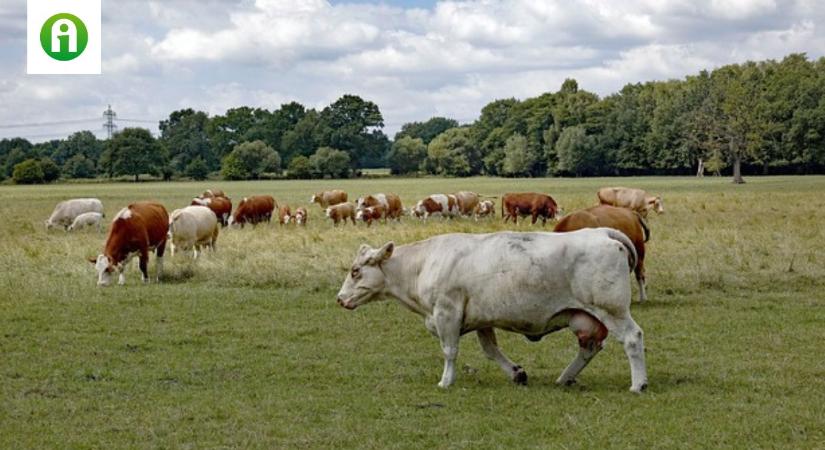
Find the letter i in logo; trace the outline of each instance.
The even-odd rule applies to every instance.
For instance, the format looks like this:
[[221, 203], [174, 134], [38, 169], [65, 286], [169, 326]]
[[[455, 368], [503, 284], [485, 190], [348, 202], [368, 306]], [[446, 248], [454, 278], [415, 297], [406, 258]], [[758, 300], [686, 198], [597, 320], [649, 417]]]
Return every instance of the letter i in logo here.
[[48, 19], [41, 28], [40, 37], [41, 45], [46, 54], [52, 58], [61, 61], [69, 61], [79, 56], [85, 49], [88, 42], [88, 32], [83, 22], [77, 17], [71, 14], [65, 13], [61, 13], [53, 16]]

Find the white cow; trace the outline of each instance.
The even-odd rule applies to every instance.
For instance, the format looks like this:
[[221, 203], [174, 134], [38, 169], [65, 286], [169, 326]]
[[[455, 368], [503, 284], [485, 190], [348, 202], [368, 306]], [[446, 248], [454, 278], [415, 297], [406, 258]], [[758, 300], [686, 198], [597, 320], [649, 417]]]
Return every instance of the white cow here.
[[84, 228], [88, 226], [96, 226], [99, 233], [102, 232], [102, 222], [103, 214], [96, 212], [88, 212], [78, 215], [74, 220], [72, 224], [68, 227], [68, 231], [72, 231], [77, 230]]
[[207, 206], [189, 206], [184, 208], [173, 211], [169, 219], [169, 236], [171, 243], [172, 257], [178, 248], [183, 251], [193, 248], [194, 257], [196, 260], [202, 246], [210, 247], [214, 251], [216, 242], [219, 232], [217, 217]]
[[96, 198], [80, 198], [63, 201], [57, 204], [49, 218], [44, 222], [47, 229], [58, 226], [62, 226], [66, 230], [71, 226], [75, 219], [80, 215], [87, 212], [98, 212], [105, 218], [102, 202]]
[[497, 347], [494, 328], [520, 333], [535, 341], [547, 334], [568, 327], [577, 336], [580, 348], [578, 354], [557, 380], [561, 384], [572, 384], [579, 373], [600, 350], [609, 330], [622, 343], [631, 367], [631, 391], [640, 392], [647, 387], [647, 379], [642, 331], [630, 316], [631, 290], [628, 273], [637, 264], [634, 246], [625, 235], [613, 229], [597, 228], [565, 233], [527, 233], [505, 232], [489, 234], [448, 234], [396, 248], [391, 241], [377, 250], [362, 244], [337, 297], [338, 304], [350, 310], [382, 297], [392, 297], [423, 317], [427, 329], [440, 340], [445, 360], [443, 375], [438, 385], [444, 389], [453, 383], [460, 336], [475, 330], [485, 356], [496, 361], [512, 380], [518, 383], [527, 383], [526, 371], [506, 357]]

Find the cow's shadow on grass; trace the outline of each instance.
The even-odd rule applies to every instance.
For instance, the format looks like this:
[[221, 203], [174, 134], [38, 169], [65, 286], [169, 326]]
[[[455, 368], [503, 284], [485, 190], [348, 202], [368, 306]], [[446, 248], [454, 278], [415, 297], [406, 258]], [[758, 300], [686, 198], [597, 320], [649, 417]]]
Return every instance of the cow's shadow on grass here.
[[160, 278], [160, 283], [176, 284], [188, 282], [191, 279], [196, 275], [197, 269], [193, 262], [189, 262], [187, 263], [179, 264], [169, 267], [165, 267], [162, 275]]

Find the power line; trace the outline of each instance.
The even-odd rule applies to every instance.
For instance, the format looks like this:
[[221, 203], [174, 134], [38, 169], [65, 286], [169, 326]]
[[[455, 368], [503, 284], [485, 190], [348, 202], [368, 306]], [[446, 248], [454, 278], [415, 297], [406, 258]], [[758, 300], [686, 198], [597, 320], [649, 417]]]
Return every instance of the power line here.
[[147, 123], [157, 123], [160, 121], [156, 120], [152, 120], [134, 119], [128, 119], [118, 118], [114, 120], [116, 120], [120, 122], [126, 122]]
[[14, 124], [4, 125], [0, 125], [0, 129], [25, 128], [34, 127], [49, 126], [60, 125], [79, 124], [89, 122], [97, 121], [99, 119], [93, 118], [89, 119], [80, 119], [59, 121], [49, 122], [27, 123]]

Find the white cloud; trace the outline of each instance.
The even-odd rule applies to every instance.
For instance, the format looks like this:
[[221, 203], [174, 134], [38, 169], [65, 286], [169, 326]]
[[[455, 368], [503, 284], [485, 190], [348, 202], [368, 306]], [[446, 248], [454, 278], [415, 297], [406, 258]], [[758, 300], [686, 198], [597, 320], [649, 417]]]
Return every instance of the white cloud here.
[[[825, 56], [825, 3], [815, 0], [627, 0], [622, 2], [547, 0], [444, 0], [430, 9], [393, 7], [384, 4], [336, 3], [320, 0], [126, 0], [104, 3], [104, 75], [97, 77], [25, 77], [24, 0], [7, 0], [0, 8], [0, 105], [0, 123], [59, 120], [97, 115], [110, 102], [121, 117], [157, 120], [178, 108], [193, 107], [217, 114], [230, 107], [245, 105], [274, 108], [293, 99], [311, 107], [321, 107], [350, 92], [376, 102], [384, 114], [389, 135], [406, 122], [444, 114], [465, 122], [474, 119], [486, 102], [503, 97], [526, 97], [557, 89], [566, 77], [576, 77], [581, 88], [606, 95], [631, 82], [682, 77], [700, 70], [749, 59], [779, 58], [791, 52], [806, 52], [812, 57]], [[16, 131], [4, 130], [0, 138]]]

